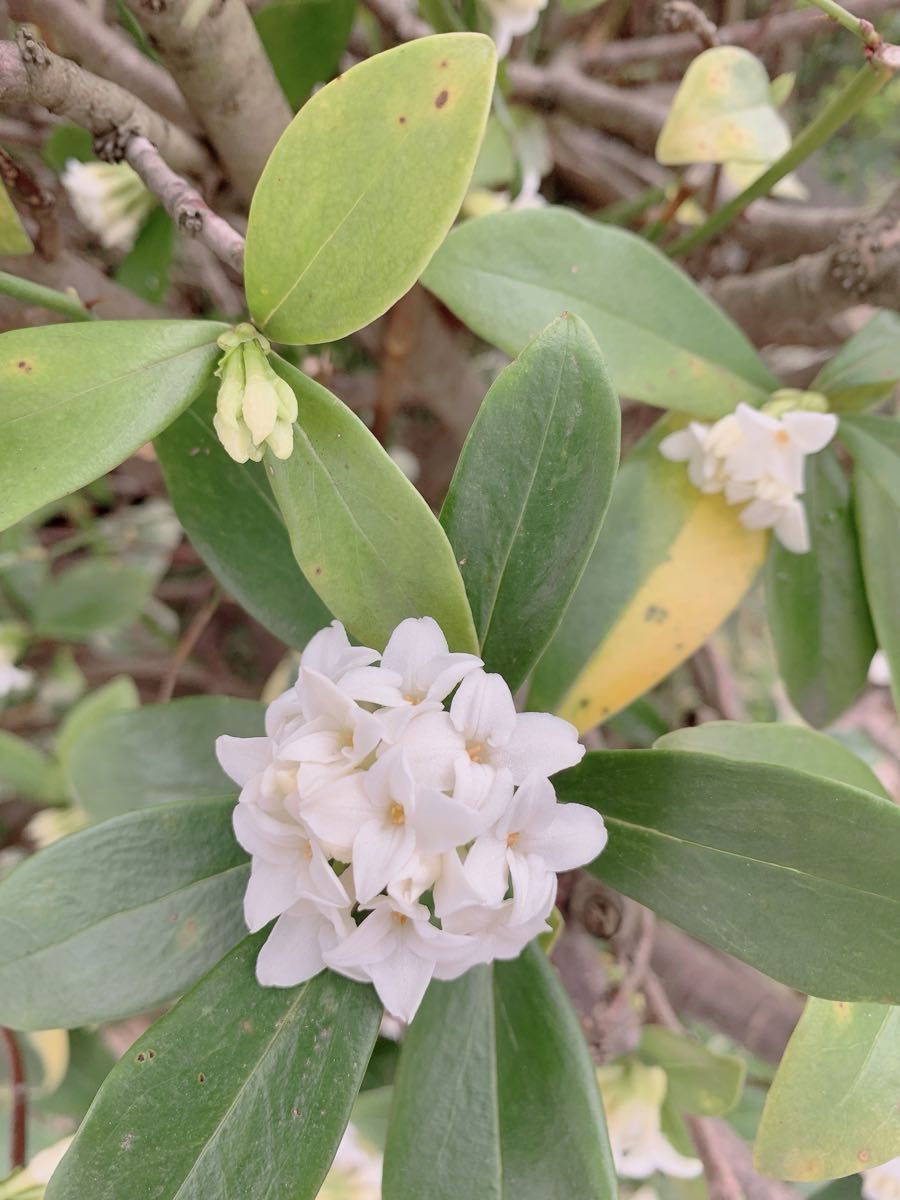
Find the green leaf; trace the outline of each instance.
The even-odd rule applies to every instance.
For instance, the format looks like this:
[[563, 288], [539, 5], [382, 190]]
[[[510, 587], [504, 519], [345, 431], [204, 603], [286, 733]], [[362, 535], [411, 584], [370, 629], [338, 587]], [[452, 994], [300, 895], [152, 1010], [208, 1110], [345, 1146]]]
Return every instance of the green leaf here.
[[432, 615], [444, 631], [453, 650], [476, 652], [477, 641], [465, 590], [449, 541], [426, 503], [354, 413], [325, 389], [273, 354], [270, 362], [295, 391], [300, 409], [292, 456], [283, 462], [267, 454], [266, 464], [274, 495], [284, 517], [298, 564], [321, 599], [359, 641], [381, 648], [399, 621], [410, 616]]
[[152, 303], [163, 304], [169, 291], [170, 273], [175, 243], [175, 225], [162, 207], [157, 207], [149, 215], [140, 230], [132, 248], [119, 265], [115, 274], [116, 280], [135, 294]]
[[619, 452], [619, 407], [593, 336], [578, 317], [558, 317], [498, 378], [485, 398], [464, 447], [441, 516], [462, 573], [487, 669], [501, 673], [512, 688], [519, 686], [557, 628], [596, 541], [611, 496]]
[[318, 92], [303, 108], [274, 148], [254, 195], [248, 226], [245, 271], [248, 304], [256, 324], [273, 339], [290, 344], [329, 342], [372, 322], [411, 287], [446, 234], [459, 210], [476, 158], [488, 114], [495, 72], [494, 44], [484, 35], [465, 33], [421, 38], [364, 61]]
[[142, 1035], [114, 1068], [48, 1188], [46, 1200], [117, 1200], [140, 1194], [140, 1200], [205, 1200], [226, 1195], [248, 1200], [314, 1200], [346, 1125], [381, 1020], [381, 1008], [371, 987], [325, 972], [297, 988], [260, 988], [254, 977], [254, 961], [264, 934], [246, 939], [168, 1013]]
[[704, 417], [719, 417], [733, 410], [738, 402], [758, 404], [779, 385], [743, 334], [679, 268], [646, 241], [626, 231], [590, 221], [564, 208], [548, 208], [500, 213], [465, 222], [450, 234], [426, 270], [422, 281], [464, 322], [482, 337], [514, 356], [563, 309], [574, 312], [586, 322], [599, 344], [617, 392], [625, 396]]
[[0, 180], [0, 255], [7, 256], [21, 256], [31, 254], [34, 249], [31, 239], [23, 226], [16, 209], [10, 198], [2, 180]]
[[706, 641], [735, 608], [752, 585], [763, 562], [767, 545], [766, 533], [746, 530], [740, 523], [737, 510], [718, 495], [704, 495], [691, 485], [683, 464], [669, 462], [658, 452], [659, 441], [676, 426], [669, 418], [659, 422], [625, 460], [616, 480], [612, 500], [595, 549], [557, 632], [535, 670], [528, 706], [543, 711], [556, 711], [584, 731], [605, 720], [657, 684]]
[[92, 136], [88, 130], [71, 123], [63, 123], [52, 128], [44, 142], [41, 153], [44, 159], [58, 174], [62, 174], [69, 160], [74, 159], [82, 162], [97, 161], [94, 153]]
[[193, 400], [210, 376], [220, 352], [214, 342], [225, 326], [203, 321], [106, 321], [18, 330], [0, 334], [0, 528], [5, 528], [44, 504], [65, 495], [112, 469], [163, 429]]
[[650, 1023], [643, 1027], [638, 1053], [647, 1064], [662, 1066], [667, 1076], [666, 1102], [679, 1112], [707, 1116], [718, 1116], [729, 1112], [738, 1102], [742, 1094], [746, 1070], [744, 1061], [738, 1056], [715, 1052], [697, 1040]]
[[458, 1200], [476, 1196], [481, 1200], [545, 1200], [549, 1197], [576, 1197], [580, 1200], [611, 1200], [616, 1194], [616, 1184], [593, 1066], [581, 1031], [565, 993], [542, 951], [533, 942], [518, 959], [475, 968], [453, 982], [432, 984], [403, 1044], [385, 1155], [383, 1182], [383, 1200]]
[[841, 420], [840, 435], [856, 461], [853, 482], [854, 506], [867, 596], [879, 643], [890, 664], [895, 705], [900, 706], [900, 623], [897, 619], [897, 598], [900, 594], [900, 539], [896, 536], [900, 522], [900, 422], [886, 417], [864, 416]]
[[870, 793], [791, 769], [731, 761], [712, 755], [651, 750], [588, 754], [579, 766], [554, 778], [560, 799], [589, 804], [601, 811], [609, 829], [609, 844], [590, 869], [605, 881], [701, 939], [744, 960], [791, 987], [827, 998], [882, 1002], [900, 1001], [900, 956], [896, 940], [900, 907], [900, 808]]
[[237, 787], [219, 766], [215, 754], [215, 738], [221, 734], [248, 737], [263, 735], [264, 706], [256, 702], [225, 697], [202, 696], [180, 699], [169, 703], [111, 715], [88, 730], [73, 749], [68, 766], [75, 797], [95, 822], [130, 811], [179, 800], [197, 801], [237, 795]]
[[755, 1163], [760, 1170], [779, 1179], [808, 1181], [829, 1179], [878, 1165], [900, 1154], [900, 1108], [896, 1102], [900, 1089], [900, 1008], [810, 999], [789, 1043], [769, 1093], [755, 1144]]
[[350, 33], [356, 9], [356, 0], [275, 0], [255, 14], [256, 27], [280, 84], [294, 111], [304, 102], [315, 84], [328, 80], [334, 74]]
[[40, 637], [71, 641], [85, 641], [98, 632], [120, 628], [136, 619], [152, 591], [153, 583], [143, 571], [123, 566], [113, 560], [90, 559], [80, 562], [48, 581], [37, 594], [32, 615], [35, 634]]
[[875, 406], [891, 396], [900, 379], [900, 315], [890, 310], [881, 310], [875, 314], [861, 330], [851, 337], [820, 371], [809, 388], [827, 395], [831, 409], [837, 412], [851, 413]]
[[65, 838], [24, 861], [0, 882], [0, 1024], [23, 1029], [65, 1028], [117, 1019], [152, 1007], [182, 992], [239, 940], [245, 930], [240, 904], [250, 867], [231, 830], [232, 798], [208, 801], [194, 800], [124, 815]]
[[788, 767], [818, 776], [824, 776], [888, 799], [889, 795], [871, 769], [858, 757], [833, 737], [804, 727], [775, 723], [746, 724], [741, 722], [717, 721], [668, 733], [656, 740], [656, 748], [668, 750], [697, 751], [705, 755], [720, 755], [726, 759], [765, 763], [773, 766]]
[[51, 758], [23, 739], [0, 729], [0, 795], [10, 791], [20, 796], [42, 801], [61, 799], [62, 789], [57, 766]]
[[63, 764], [67, 765], [78, 742], [87, 734], [90, 729], [105, 718], [115, 713], [130, 711], [139, 708], [140, 702], [138, 690], [133, 680], [127, 676], [119, 676], [82, 698], [66, 715], [60, 726], [56, 741], [56, 753]]
[[330, 622], [331, 615], [307, 582], [294, 556], [283, 518], [273, 498], [263, 464], [234, 462], [222, 448], [212, 426], [217, 388], [211, 388], [156, 439], [155, 446], [171, 500], [192, 544], [228, 592], [266, 628], [290, 646], [303, 647], [313, 634]]
[[798, 556], [785, 549], [777, 539], [772, 539], [766, 570], [768, 614], [777, 654], [779, 669], [792, 703], [812, 726], [827, 726], [848, 707], [865, 684], [876, 641], [865, 593], [855, 525], [850, 511], [850, 485], [832, 449], [828, 448], [807, 459], [805, 504], [810, 528], [811, 550]]

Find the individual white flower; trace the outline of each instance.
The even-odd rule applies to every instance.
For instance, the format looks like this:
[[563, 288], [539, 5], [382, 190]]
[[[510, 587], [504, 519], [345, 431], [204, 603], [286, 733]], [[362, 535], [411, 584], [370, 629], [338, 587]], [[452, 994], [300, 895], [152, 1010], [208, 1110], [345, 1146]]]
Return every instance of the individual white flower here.
[[443, 701], [465, 676], [482, 667], [484, 663], [477, 656], [465, 653], [450, 653], [446, 638], [435, 621], [429, 617], [406, 619], [399, 624], [391, 635], [381, 659], [381, 669], [394, 684], [393, 690], [371, 698], [393, 709], [386, 717], [389, 736], [398, 736], [409, 719], [426, 711], [441, 710]]
[[727, 456], [726, 469], [729, 477], [737, 482], [753, 482], [767, 476], [788, 488], [794, 493], [802, 493], [804, 485], [804, 460], [806, 455], [820, 451], [831, 441], [837, 429], [837, 417], [832, 413], [809, 411], [787, 411], [779, 418], [741, 402], [734, 415], [743, 435]]
[[460, 771], [469, 773], [471, 788], [487, 794], [498, 770], [509, 770], [513, 783], [521, 783], [530, 774], [549, 776], [580, 761], [585, 752], [574, 726], [560, 718], [544, 713], [517, 713], [510, 690], [500, 675], [477, 670], [465, 677], [452, 700], [449, 712], [427, 712], [409, 722], [401, 739], [416, 780], [443, 790], [453, 786]]
[[367, 1141], [363, 1138], [352, 1123], [347, 1126], [331, 1167], [316, 1200], [381, 1200], [382, 1155]]
[[492, 35], [497, 47], [498, 58], [503, 58], [508, 54], [513, 38], [524, 35], [532, 30], [537, 23], [541, 12], [546, 6], [548, 0], [483, 0], [493, 19]]
[[373, 754], [381, 738], [382, 729], [374, 714], [362, 708], [339, 687], [326, 677], [308, 668], [301, 667], [296, 687], [305, 711], [319, 714], [280, 740], [279, 753], [281, 760], [297, 763], [297, 786], [302, 795], [359, 767]]
[[600, 854], [608, 840], [603, 818], [595, 810], [579, 804], [558, 804], [552, 784], [547, 779], [533, 775], [517, 788], [511, 802], [491, 830], [476, 839], [468, 853], [464, 867], [465, 874], [490, 905], [499, 904], [507, 892], [508, 881], [512, 881], [514, 909], [517, 914], [525, 910], [531, 889], [541, 885], [541, 876], [571, 869], [590, 861]]
[[691, 422], [688, 426], [669, 435], [660, 442], [659, 451], [669, 460], [687, 462], [690, 482], [704, 493], [717, 493], [723, 490], [727, 482], [726, 467], [727, 457], [742, 435], [734, 415], [730, 414], [711, 426], [700, 422]]
[[144, 186], [140, 178], [127, 163], [110, 164], [101, 162], [84, 163], [70, 158], [60, 178], [76, 215], [89, 231], [94, 234], [105, 248], [126, 251], [131, 248], [144, 221], [157, 204], [157, 200]]
[[11, 662], [0, 661], [0, 701], [26, 693], [32, 688], [36, 677], [34, 672], [30, 669], [17, 667]]
[[257, 958], [255, 975], [262, 986], [292, 987], [317, 975], [326, 965], [326, 953], [352, 936], [356, 927], [350, 915], [349, 902], [346, 908], [325, 904], [308, 899], [298, 901], [279, 916]]
[[868, 679], [873, 685], [883, 687], [891, 687], [892, 675], [889, 662], [884, 651], [878, 650], [873, 657], [868, 670]]
[[297, 400], [292, 388], [270, 366], [266, 358], [270, 348], [269, 342], [249, 324], [241, 324], [219, 337], [218, 346], [225, 351], [215, 372], [221, 379], [213, 422], [216, 434], [229, 456], [239, 463], [261, 460], [267, 447], [278, 459], [288, 459], [293, 449], [293, 425], [298, 415]]
[[661, 1111], [667, 1088], [667, 1076], [662, 1068], [634, 1061], [627, 1063], [617, 1063], [598, 1069], [597, 1074], [606, 1113], [607, 1125], [616, 1173], [625, 1179], [646, 1179], [658, 1171], [676, 1178], [694, 1178], [702, 1172], [702, 1164], [698, 1159], [681, 1155], [664, 1135], [661, 1128]]
[[730, 503], [749, 501], [739, 515], [739, 519], [745, 527], [752, 530], [771, 528], [785, 547], [794, 553], [803, 554], [810, 550], [810, 540], [807, 516], [804, 504], [794, 493], [790, 487], [770, 476], [765, 476], [749, 484], [731, 480], [726, 487], [726, 495]]
[[865, 1200], [900, 1200], [900, 1156], [881, 1165], [862, 1172], [862, 1195]]
[[419, 1006], [438, 962], [450, 962], [463, 956], [469, 949], [469, 939], [438, 928], [430, 922], [430, 913], [424, 905], [406, 903], [389, 896], [379, 895], [365, 905], [371, 911], [349, 936], [324, 955], [326, 964], [351, 978], [371, 981], [389, 1014], [409, 1023]]

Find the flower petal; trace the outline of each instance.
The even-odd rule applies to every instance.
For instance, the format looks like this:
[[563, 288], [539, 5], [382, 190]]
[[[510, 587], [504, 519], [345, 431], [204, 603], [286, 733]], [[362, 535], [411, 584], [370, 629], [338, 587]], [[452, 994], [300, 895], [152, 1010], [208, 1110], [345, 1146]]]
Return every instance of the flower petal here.
[[371, 820], [362, 827], [354, 840], [352, 852], [353, 875], [358, 903], [364, 904], [395, 878], [399, 878], [416, 849], [415, 835], [411, 827], [405, 824], [400, 825], [380, 820]]
[[256, 976], [260, 985], [287, 987], [294, 986], [311, 978], [320, 972], [325, 966], [319, 936], [324, 919], [311, 905], [307, 911], [298, 911], [280, 916], [259, 954], [256, 963]]
[[250, 932], [255, 932], [296, 903], [298, 896], [296, 867], [292, 864], [275, 864], [253, 859], [251, 873], [244, 897], [244, 913], [245, 921]]
[[464, 737], [467, 742], [498, 747], [506, 745], [513, 733], [516, 723], [515, 705], [509, 688], [500, 675], [479, 670], [465, 676], [450, 706], [450, 715], [454, 726]]
[[606, 845], [607, 832], [602, 816], [592, 808], [575, 803], [556, 804], [552, 820], [546, 827], [535, 832], [527, 831], [521, 834], [516, 846], [518, 853], [537, 855], [553, 873], [570, 870], [588, 863], [597, 857]]
[[242, 788], [264, 770], [272, 760], [273, 756], [271, 743], [268, 737], [244, 738], [222, 735], [216, 739], [215, 748], [218, 761], [224, 772]]
[[578, 764], [584, 755], [585, 749], [578, 741], [578, 730], [568, 722], [549, 713], [521, 713], [516, 718], [514, 731], [507, 748], [510, 769], [515, 783], [522, 783], [528, 775], [550, 776], [563, 769]]
[[817, 453], [830, 443], [837, 430], [838, 420], [835, 414], [806, 411], [787, 412], [782, 419], [782, 423], [791, 436], [792, 441], [805, 454]]

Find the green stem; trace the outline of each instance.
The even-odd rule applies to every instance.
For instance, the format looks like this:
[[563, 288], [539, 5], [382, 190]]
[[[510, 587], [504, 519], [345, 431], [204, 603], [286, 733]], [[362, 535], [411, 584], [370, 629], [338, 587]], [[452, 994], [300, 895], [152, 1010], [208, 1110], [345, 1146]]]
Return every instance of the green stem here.
[[704, 244], [724, 230], [756, 199], [767, 194], [777, 182], [807, 159], [855, 114], [892, 76], [891, 70], [877, 63], [866, 63], [860, 69], [824, 109], [796, 138], [788, 151], [743, 191], [721, 207], [696, 229], [669, 247], [667, 252], [674, 257], [684, 254]]
[[865, 44], [877, 48], [881, 41], [880, 35], [876, 31], [865, 32], [860, 19], [834, 0], [808, 0], [806, 1], [819, 9], [861, 40]]
[[76, 297], [13, 275], [5, 272], [0, 272], [0, 294], [6, 295], [23, 303], [36, 305], [60, 314], [73, 321], [83, 321], [94, 320], [93, 316]]

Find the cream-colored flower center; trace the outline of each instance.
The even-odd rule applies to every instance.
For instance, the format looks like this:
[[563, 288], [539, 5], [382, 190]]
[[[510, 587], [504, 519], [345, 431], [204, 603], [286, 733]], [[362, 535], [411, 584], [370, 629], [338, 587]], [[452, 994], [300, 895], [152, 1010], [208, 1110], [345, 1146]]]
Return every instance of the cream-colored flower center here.
[[479, 742], [469, 743], [466, 748], [469, 757], [472, 762], [480, 764], [484, 762], [486, 751], [485, 743]]
[[405, 809], [399, 802], [393, 801], [390, 806], [388, 812], [389, 820], [394, 824], [399, 826], [405, 824]]

